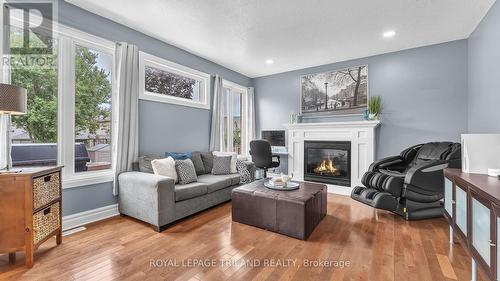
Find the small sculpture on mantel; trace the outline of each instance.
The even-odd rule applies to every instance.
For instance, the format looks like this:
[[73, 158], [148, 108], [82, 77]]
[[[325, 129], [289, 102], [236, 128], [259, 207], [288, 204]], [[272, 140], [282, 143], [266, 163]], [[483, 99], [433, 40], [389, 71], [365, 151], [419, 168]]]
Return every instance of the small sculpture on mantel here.
[[289, 120], [291, 124], [301, 123], [302, 121], [302, 115], [293, 113], [291, 113], [290, 116], [290, 120]]

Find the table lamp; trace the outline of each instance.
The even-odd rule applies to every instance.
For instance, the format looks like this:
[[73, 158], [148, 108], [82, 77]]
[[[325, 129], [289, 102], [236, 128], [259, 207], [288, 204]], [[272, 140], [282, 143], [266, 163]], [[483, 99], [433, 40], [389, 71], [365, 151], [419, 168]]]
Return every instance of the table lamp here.
[[26, 89], [16, 86], [8, 84], [4, 84], [0, 83], [0, 114], [7, 115], [7, 126], [5, 135], [6, 147], [7, 164], [3, 171], [1, 169], [0, 173], [20, 172], [12, 170], [11, 155], [11, 141], [10, 139], [11, 115], [22, 115], [26, 113], [27, 107], [27, 94]]

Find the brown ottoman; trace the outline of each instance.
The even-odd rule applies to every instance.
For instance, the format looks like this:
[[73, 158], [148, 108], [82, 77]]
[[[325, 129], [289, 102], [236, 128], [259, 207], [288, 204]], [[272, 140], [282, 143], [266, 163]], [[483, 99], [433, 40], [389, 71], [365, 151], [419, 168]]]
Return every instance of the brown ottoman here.
[[261, 180], [233, 189], [232, 194], [232, 217], [233, 221], [242, 223], [254, 226], [300, 239], [306, 240], [327, 212], [327, 188], [325, 184], [308, 183], [302, 182], [299, 189], [291, 191], [279, 191], [268, 189], [263, 184], [265, 180]]

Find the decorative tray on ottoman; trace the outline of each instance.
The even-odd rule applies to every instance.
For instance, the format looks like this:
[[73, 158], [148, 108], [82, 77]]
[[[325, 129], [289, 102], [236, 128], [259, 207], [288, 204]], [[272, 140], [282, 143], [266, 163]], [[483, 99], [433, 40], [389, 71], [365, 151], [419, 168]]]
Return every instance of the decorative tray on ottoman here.
[[297, 182], [293, 182], [291, 181], [289, 182], [285, 185], [276, 185], [274, 184], [270, 181], [265, 181], [264, 184], [264, 186], [270, 189], [275, 190], [286, 191], [295, 190], [299, 188], [300, 184]]

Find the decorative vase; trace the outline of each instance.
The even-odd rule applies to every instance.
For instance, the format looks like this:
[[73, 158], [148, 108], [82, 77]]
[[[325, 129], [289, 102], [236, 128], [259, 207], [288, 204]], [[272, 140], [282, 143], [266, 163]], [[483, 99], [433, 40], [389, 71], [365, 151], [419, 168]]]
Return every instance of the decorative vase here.
[[377, 120], [379, 119], [379, 115], [375, 113], [369, 113], [368, 118], [369, 116], [369, 120]]
[[369, 114], [367, 108], [365, 111], [364, 109], [363, 116], [363, 120], [367, 120], [365, 121], [369, 120]]

